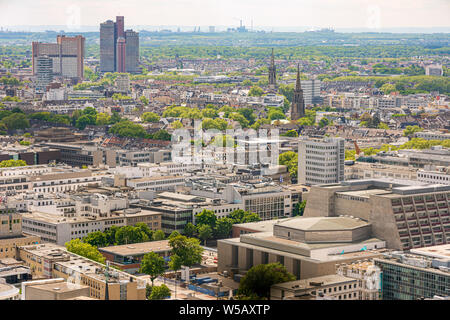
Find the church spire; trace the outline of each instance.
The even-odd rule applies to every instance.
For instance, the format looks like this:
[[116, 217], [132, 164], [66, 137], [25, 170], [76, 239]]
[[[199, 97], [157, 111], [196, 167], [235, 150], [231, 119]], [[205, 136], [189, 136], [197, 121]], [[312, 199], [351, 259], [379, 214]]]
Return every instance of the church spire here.
[[296, 88], [296, 91], [301, 90], [301, 83], [300, 78], [299, 63], [297, 67], [297, 73], [296, 86], [295, 90]]
[[268, 69], [269, 73], [268, 82], [270, 88], [275, 89], [276, 87], [276, 69], [274, 59], [274, 49], [272, 48], [271, 62]]
[[301, 87], [300, 73], [299, 69], [299, 65], [298, 63], [297, 70], [297, 74], [296, 85], [294, 90], [293, 99], [291, 106], [291, 120], [297, 120], [305, 115], [305, 104], [303, 96], [303, 91]]

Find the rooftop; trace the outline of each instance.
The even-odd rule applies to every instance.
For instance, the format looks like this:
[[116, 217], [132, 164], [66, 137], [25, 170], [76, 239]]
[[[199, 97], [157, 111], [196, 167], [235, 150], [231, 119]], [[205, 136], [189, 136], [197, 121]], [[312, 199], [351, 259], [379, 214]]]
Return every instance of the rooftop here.
[[325, 275], [325, 276], [293, 281], [276, 284], [271, 287], [274, 288], [278, 288], [286, 290], [298, 291], [303, 290], [314, 289], [320, 286], [326, 286], [357, 281], [357, 280], [343, 276], [339, 275]]
[[280, 222], [276, 224], [285, 227], [307, 231], [333, 231], [353, 229], [370, 225], [364, 221], [357, 218], [345, 217], [312, 217], [310, 218], [302, 217], [295, 218]]
[[150, 252], [154, 252], [171, 251], [172, 249], [170, 245], [168, 240], [162, 240], [160, 241], [152, 241], [140, 243], [136, 243], [125, 245], [111, 246], [107, 247], [99, 248], [99, 251], [104, 252], [111, 253], [115, 255], [125, 256], [129, 256], [142, 255]]

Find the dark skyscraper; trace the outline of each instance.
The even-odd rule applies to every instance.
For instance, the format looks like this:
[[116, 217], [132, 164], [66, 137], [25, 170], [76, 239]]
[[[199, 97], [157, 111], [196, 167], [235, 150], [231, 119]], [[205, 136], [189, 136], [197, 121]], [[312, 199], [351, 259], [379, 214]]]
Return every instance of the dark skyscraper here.
[[131, 30], [124, 31], [124, 16], [116, 16], [116, 22], [109, 20], [100, 24], [100, 72], [126, 72], [135, 73], [139, 72], [138, 66], [139, 64], [139, 34]]
[[100, 24], [100, 72], [114, 72], [116, 69], [115, 64], [116, 66], [116, 49], [115, 51], [116, 43], [116, 33], [115, 22], [109, 20]]
[[268, 83], [270, 88], [273, 89], [277, 88], [276, 87], [276, 69], [274, 61], [274, 53], [272, 48], [272, 50], [271, 63], [268, 69], [269, 73]]
[[139, 72], [139, 34], [131, 30], [126, 30], [125, 33], [126, 44], [125, 57], [125, 68], [126, 72], [133, 73]]
[[303, 96], [303, 91], [301, 88], [300, 74], [299, 70], [299, 66], [298, 65], [297, 75], [296, 86], [294, 92], [293, 99], [291, 107], [291, 120], [297, 120], [305, 115], [305, 104]]

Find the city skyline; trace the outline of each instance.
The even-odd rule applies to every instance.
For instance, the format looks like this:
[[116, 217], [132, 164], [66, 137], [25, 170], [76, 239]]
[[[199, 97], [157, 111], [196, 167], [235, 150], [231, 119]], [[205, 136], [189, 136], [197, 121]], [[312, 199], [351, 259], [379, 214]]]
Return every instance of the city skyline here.
[[118, 1], [109, 1], [107, 7], [104, 0], [84, 1], [85, 0], [65, 1], [44, 0], [38, 4], [28, 0], [20, 0], [13, 3], [1, 0], [0, 5], [0, 19], [2, 27], [25, 26], [42, 26], [42, 16], [46, 16], [46, 25], [64, 26], [68, 29], [77, 29], [94, 26], [112, 16], [128, 16], [128, 26], [210, 26], [238, 26], [241, 19], [248, 28], [271, 28], [330, 27], [340, 29], [358, 29], [379, 30], [410, 27], [419, 28], [437, 28], [450, 27], [450, 23], [447, 17], [450, 10], [450, 2], [443, 0], [417, 0], [412, 2], [404, 0], [392, 1], [382, 0], [375, 2], [367, 0], [348, 0], [339, 2], [328, 0], [310, 1], [285, 0], [281, 2], [266, 1], [258, 2], [251, 0], [238, 2], [234, 0], [225, 3], [217, 0], [185, 0], [144, 2], [139, 0], [133, 0], [125, 3]]

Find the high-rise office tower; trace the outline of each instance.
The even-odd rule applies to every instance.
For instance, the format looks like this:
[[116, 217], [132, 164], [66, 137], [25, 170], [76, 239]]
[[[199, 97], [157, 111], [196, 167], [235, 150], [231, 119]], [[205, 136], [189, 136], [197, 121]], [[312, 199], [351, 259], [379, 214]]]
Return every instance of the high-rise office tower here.
[[125, 60], [126, 54], [126, 41], [124, 37], [120, 37], [117, 39], [116, 52], [116, 72], [124, 73], [126, 70], [125, 66], [126, 64]]
[[274, 53], [272, 48], [272, 50], [271, 63], [268, 69], [269, 74], [268, 77], [268, 82], [269, 86], [271, 89], [275, 89], [276, 87], [276, 69], [274, 61]]
[[124, 30], [124, 16], [116, 16], [116, 22], [109, 20], [100, 24], [100, 72], [126, 72], [135, 73], [139, 71], [138, 67], [139, 63], [139, 37], [138, 33], [131, 30]]
[[125, 33], [126, 44], [125, 55], [125, 71], [129, 73], [136, 73], [140, 70], [138, 69], [139, 65], [139, 34], [131, 30], [126, 30]]
[[300, 74], [299, 70], [299, 66], [298, 65], [297, 75], [296, 86], [294, 90], [293, 99], [291, 106], [291, 120], [297, 120], [305, 115], [305, 102], [303, 96], [303, 91], [301, 87]]
[[36, 86], [36, 93], [44, 93], [48, 84], [50, 84], [53, 79], [53, 60], [49, 56], [44, 55], [36, 57], [35, 71], [37, 79]]
[[116, 49], [115, 51], [116, 43], [116, 33], [115, 22], [109, 20], [100, 24], [100, 72], [114, 72], [116, 69]]
[[69, 37], [62, 35], [57, 35], [57, 43], [47, 43], [33, 42], [32, 45], [33, 69], [33, 73], [36, 74], [37, 68], [37, 59], [42, 56], [46, 56], [52, 59], [52, 70], [54, 75], [59, 75], [68, 78], [74, 78], [83, 79], [84, 75], [84, 60], [85, 38], [81, 36]]
[[299, 141], [298, 152], [298, 182], [301, 184], [306, 184], [310, 185], [321, 184], [337, 183], [344, 180], [344, 171], [345, 151], [344, 144], [345, 140], [342, 138], [327, 138], [321, 139], [317, 138], [303, 138]]

